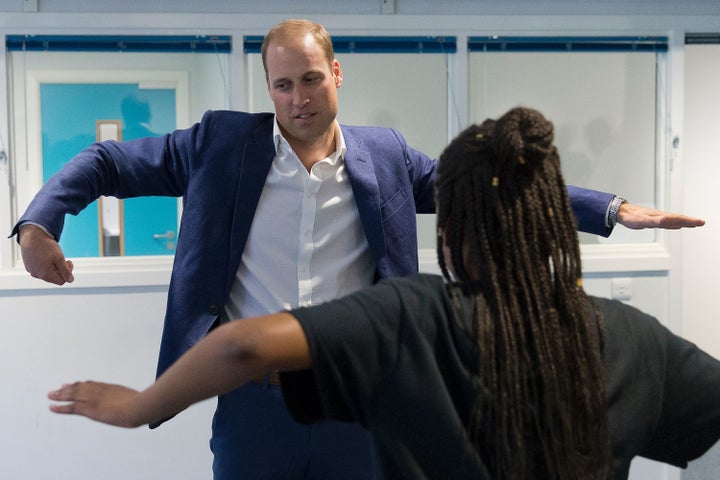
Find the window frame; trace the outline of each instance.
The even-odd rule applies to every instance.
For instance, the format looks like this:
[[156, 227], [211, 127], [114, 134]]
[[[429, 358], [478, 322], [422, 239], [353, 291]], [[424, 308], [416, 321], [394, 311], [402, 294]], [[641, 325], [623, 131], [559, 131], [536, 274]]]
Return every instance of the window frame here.
[[[658, 231], [654, 242], [649, 243], [581, 246], [585, 271], [594, 272], [627, 271], [667, 271], [672, 263], [669, 251], [668, 237], [666, 231]], [[75, 286], [112, 286], [137, 285], [137, 277], [130, 272], [142, 271], [151, 275], [143, 277], [148, 284], [166, 284], [172, 263], [167, 259], [136, 258], [132, 259], [103, 258], [99, 259], [88, 259], [79, 264], [87, 281], [76, 281]], [[674, 57], [682, 54], [675, 41], [668, 50], [666, 63], [668, 67], [658, 69], [659, 82], [667, 87], [659, 102], [667, 107], [663, 112], [659, 112], [659, 130], [665, 138], [660, 138], [658, 152], [663, 158], [658, 167], [657, 208], [672, 209], [668, 193], [671, 182], [677, 183], [668, 173], [672, 168], [672, 159], [676, 157], [676, 150], [670, 144], [669, 138], [674, 137], [673, 125], [677, 123], [673, 110], [677, 104], [677, 95], [673, 94], [673, 83], [680, 73], [669, 68]], [[448, 102], [448, 138], [454, 138], [468, 121], [467, 103], [468, 39], [481, 33], [470, 29], [452, 36], [456, 42], [456, 51], [448, 54], [448, 70], [447, 95], [453, 100]], [[0, 288], [20, 289], [41, 288], [37, 280], [29, 280], [20, 261], [16, 242], [5, 242], [0, 249]], [[245, 92], [246, 54], [236, 48], [227, 58], [227, 69], [233, 84], [226, 86], [228, 108], [244, 109], [247, 100]], [[11, 160], [5, 168], [2, 158], [2, 145], [0, 145], [0, 179], [6, 174], [8, 178], [7, 186], [0, 181], [0, 198], [7, 198], [10, 208], [0, 209], [0, 219], [13, 226], [14, 212], [18, 207], [14, 199], [16, 185], [9, 179], [13, 176]], [[421, 249], [419, 253], [422, 271], [437, 271], [435, 249]], [[7, 73], [8, 52], [5, 48], [1, 59], [0, 73]], [[6, 80], [6, 74], [0, 81], [0, 88], [9, 91], [12, 87]], [[0, 107], [4, 101], [11, 118], [14, 114], [6, 99], [0, 99]], [[429, 33], [438, 33], [437, 37], [452, 37], [428, 28]], [[5, 149], [13, 150], [13, 146], [5, 145]], [[379, 27], [378, 35], [386, 29]], [[346, 27], [343, 31], [350, 32], [352, 28]], [[243, 37], [235, 32], [235, 39]], [[8, 123], [6, 131], [12, 131]]]

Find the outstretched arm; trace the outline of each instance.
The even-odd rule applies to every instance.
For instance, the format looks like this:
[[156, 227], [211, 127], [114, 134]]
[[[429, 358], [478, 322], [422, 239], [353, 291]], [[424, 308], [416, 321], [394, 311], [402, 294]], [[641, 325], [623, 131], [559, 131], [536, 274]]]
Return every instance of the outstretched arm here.
[[[583, 232], [607, 237], [612, 233], [614, 226], [610, 218], [610, 210], [611, 204], [617, 197], [612, 194], [570, 185], [566, 185], [571, 200], [572, 208], [578, 223], [578, 230]], [[666, 229], [676, 229], [701, 226], [705, 224], [704, 220], [674, 213], [657, 210], [628, 203], [624, 203], [619, 206], [616, 221], [629, 229], [661, 228]]]
[[229, 391], [264, 373], [276, 370], [286, 371], [309, 368], [311, 363], [307, 340], [297, 320], [289, 312], [230, 322], [217, 328], [184, 355], [148, 388], [140, 392], [118, 385], [88, 381], [64, 385], [59, 389], [48, 394], [49, 399], [60, 403], [52, 404], [50, 408], [54, 413], [81, 415], [107, 424], [125, 427], [136, 427], [169, 417], [200, 401]]
[[657, 228], [672, 229], [689, 228], [703, 226], [706, 222], [701, 219], [673, 213], [639, 206], [628, 203], [624, 203], [618, 211], [618, 222], [624, 226], [631, 229]]

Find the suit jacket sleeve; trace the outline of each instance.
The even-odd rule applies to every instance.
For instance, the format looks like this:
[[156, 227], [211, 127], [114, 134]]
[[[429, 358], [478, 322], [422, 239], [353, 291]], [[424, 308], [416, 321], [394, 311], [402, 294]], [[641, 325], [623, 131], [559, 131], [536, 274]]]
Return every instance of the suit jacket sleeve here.
[[567, 187], [576, 221], [578, 230], [582, 232], [608, 237], [612, 232], [613, 228], [606, 225], [607, 214], [610, 203], [615, 196], [614, 194], [606, 193], [569, 185]]
[[[587, 233], [608, 237], [612, 232], [613, 228], [606, 225], [607, 216], [609, 205], [615, 196], [614, 194], [597, 191], [575, 186], [567, 186], [573, 210], [578, 226], [578, 230]], [[433, 181], [436, 165], [436, 161], [430, 159], [421, 153], [407, 146], [407, 164], [412, 179], [417, 213], [434, 213], [434, 200]]]
[[191, 167], [190, 161], [205, 141], [211, 122], [203, 122], [192, 127], [159, 137], [138, 139], [120, 143], [113, 141], [95, 143], [82, 151], [70, 161], [41, 188], [13, 229], [11, 236], [16, 234], [20, 225], [28, 220], [42, 225], [59, 240], [64, 224], [65, 214], [77, 214], [100, 196], [113, 196], [119, 198], [147, 196], [183, 196]]

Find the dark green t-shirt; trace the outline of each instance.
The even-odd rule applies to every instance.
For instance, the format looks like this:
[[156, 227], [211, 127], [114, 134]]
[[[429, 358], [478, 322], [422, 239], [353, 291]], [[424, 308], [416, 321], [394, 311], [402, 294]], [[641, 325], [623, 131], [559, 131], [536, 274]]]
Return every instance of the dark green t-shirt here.
[[[476, 369], [475, 345], [456, 320], [442, 276], [419, 274], [407, 278], [384, 280], [371, 288], [319, 306], [293, 310], [308, 339], [314, 371], [282, 374], [283, 393], [290, 411], [298, 421], [311, 422], [326, 419], [356, 421], [371, 431], [386, 479], [489, 478], [465, 432], [477, 393], [473, 376]], [[596, 298], [606, 321], [605, 361], [609, 427], [613, 456], [613, 478], [626, 479], [632, 457], [639, 455], [680, 466], [705, 452], [720, 436], [720, 363], [660, 325], [654, 318], [622, 303]]]

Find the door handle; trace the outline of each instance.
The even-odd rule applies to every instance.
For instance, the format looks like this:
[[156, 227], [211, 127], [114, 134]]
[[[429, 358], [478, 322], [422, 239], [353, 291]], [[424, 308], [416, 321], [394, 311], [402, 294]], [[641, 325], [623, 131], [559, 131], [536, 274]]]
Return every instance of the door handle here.
[[167, 231], [166, 233], [162, 234], [159, 233], [153, 234], [153, 239], [172, 239], [175, 237], [175, 233], [172, 231]]

